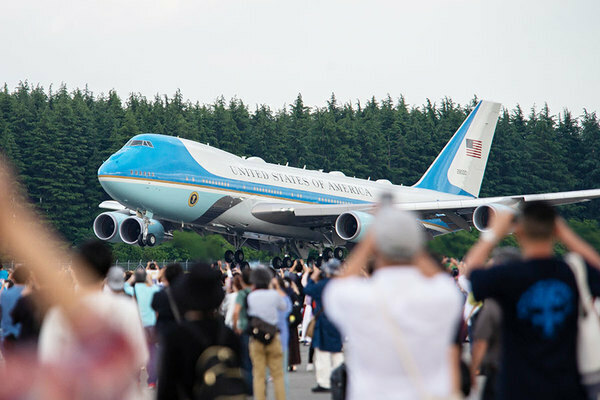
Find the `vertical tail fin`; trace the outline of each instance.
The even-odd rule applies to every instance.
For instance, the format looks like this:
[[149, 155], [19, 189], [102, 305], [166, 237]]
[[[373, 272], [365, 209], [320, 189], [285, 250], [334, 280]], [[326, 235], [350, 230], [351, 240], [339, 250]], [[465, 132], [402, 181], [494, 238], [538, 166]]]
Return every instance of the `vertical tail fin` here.
[[486, 166], [492, 142], [497, 121], [500, 111], [501, 104], [487, 101], [480, 101], [459, 128], [423, 176], [413, 187], [433, 190], [452, 194], [478, 197]]

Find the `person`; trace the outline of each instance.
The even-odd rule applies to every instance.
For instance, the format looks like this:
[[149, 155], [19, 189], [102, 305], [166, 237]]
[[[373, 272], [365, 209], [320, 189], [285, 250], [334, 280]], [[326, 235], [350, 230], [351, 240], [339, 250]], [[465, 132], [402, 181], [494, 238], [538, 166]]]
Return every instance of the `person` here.
[[169, 330], [173, 329], [177, 324], [177, 319], [182, 317], [178, 315], [176, 319], [173, 313], [173, 308], [171, 305], [173, 295], [172, 294], [172, 285], [184, 274], [182, 266], [178, 263], [173, 263], [166, 266], [161, 272], [160, 280], [163, 285], [163, 289], [155, 293], [154, 293], [151, 304], [152, 309], [156, 312], [156, 325], [155, 323], [156, 332], [160, 342], [165, 337]]
[[146, 268], [146, 272], [149, 277], [152, 284], [158, 284], [159, 279], [160, 271], [157, 265], [154, 261], [149, 261], [147, 264]]
[[138, 309], [145, 332], [150, 356], [146, 367], [148, 375], [147, 382], [150, 389], [156, 388], [157, 374], [156, 368], [157, 362], [157, 351], [158, 339], [156, 333], [156, 314], [152, 308], [151, 304], [154, 294], [159, 291], [159, 287], [151, 283], [150, 277], [144, 268], [139, 266], [129, 280], [124, 286], [125, 293], [133, 297], [137, 303]]
[[323, 272], [316, 267], [308, 280], [304, 292], [314, 300], [316, 306], [315, 311], [315, 316], [316, 320], [313, 337], [312, 344], [315, 350], [315, 373], [317, 385], [311, 389], [314, 392], [327, 392], [331, 391], [330, 377], [333, 370], [343, 363], [344, 358], [342, 351], [342, 338], [340, 332], [330, 320], [330, 315], [324, 307], [322, 297], [324, 291], [332, 278], [338, 271], [341, 265], [340, 261], [334, 258], [326, 262], [323, 268]]
[[17, 266], [11, 275], [11, 280], [15, 283], [12, 287], [5, 289], [0, 295], [0, 305], [2, 312], [1, 324], [3, 349], [5, 350], [10, 347], [12, 343], [18, 338], [21, 330], [21, 324], [13, 322], [12, 312], [18, 301], [21, 297], [27, 283], [30, 281], [31, 271], [24, 266]]
[[21, 348], [28, 347], [36, 351], [39, 334], [43, 320], [48, 309], [48, 305], [42, 301], [43, 295], [40, 293], [46, 290], [37, 283], [33, 271], [27, 285], [11, 313], [14, 323], [20, 324], [20, 331], [19, 335], [16, 339], [15, 346]]
[[[484, 301], [473, 328], [473, 337], [471, 350], [472, 356], [470, 368], [472, 387], [477, 388], [477, 376], [480, 374], [485, 376], [485, 382], [481, 392], [481, 400], [492, 400], [496, 398], [495, 393], [495, 389], [497, 385], [497, 373], [499, 368], [500, 362], [501, 336], [500, 338], [501, 324], [501, 310], [499, 304], [493, 299], [489, 298]], [[493, 265], [501, 265], [509, 262], [521, 260], [521, 255], [518, 249], [513, 247], [501, 247], [494, 250], [489, 264], [493, 267]]]
[[[17, 182], [4, 160], [0, 159], [0, 243], [4, 252], [19, 260], [34, 272], [45, 290], [38, 292], [40, 301], [49, 306], [55, 306], [64, 318], [58, 326], [71, 334], [52, 347], [64, 349], [59, 357], [47, 362], [40, 363], [33, 353], [21, 350], [18, 354], [5, 355], [10, 368], [0, 368], [0, 398], [7, 399], [41, 398], [56, 399], [83, 399], [94, 400], [124, 398], [124, 389], [133, 385], [135, 375], [139, 370], [139, 354], [146, 348], [142, 342], [139, 352], [123, 327], [140, 320], [133, 304], [131, 309], [136, 313], [121, 319], [123, 307], [112, 307], [113, 302], [107, 307], [105, 302], [85, 301], [90, 296], [98, 295], [102, 282], [94, 268], [83, 257], [74, 257], [67, 244], [57, 239], [59, 235], [41, 221], [34, 209], [27, 201], [28, 195], [19, 192], [23, 186]], [[66, 260], [72, 260], [72, 269], [76, 270], [81, 282], [98, 281], [97, 285], [80, 285], [76, 293], [59, 266]], [[32, 251], [31, 237], [35, 237], [35, 251]]]
[[231, 350], [235, 357], [236, 369], [239, 374], [241, 383], [241, 371], [239, 367], [240, 351], [240, 344], [234, 332], [225, 325], [223, 319], [217, 311], [224, 298], [219, 272], [206, 263], [197, 263], [192, 266], [189, 273], [181, 276], [175, 281], [172, 287], [173, 298], [179, 313], [182, 317], [181, 322], [166, 333], [161, 354], [157, 394], [157, 400], [197, 399], [199, 394], [194, 392], [201, 384], [197, 372], [206, 349], [215, 345], [223, 346]]
[[278, 310], [277, 328], [278, 328], [283, 355], [283, 369], [285, 390], [287, 396], [289, 392], [289, 381], [288, 370], [289, 350], [290, 332], [289, 321], [289, 317], [292, 310], [292, 301], [285, 289], [285, 281], [277, 274], [273, 279], [271, 286], [273, 288], [279, 287], [287, 294], [283, 298], [286, 304], [285, 309], [281, 310]]
[[124, 269], [118, 266], [114, 266], [109, 269], [106, 278], [105, 289], [115, 294], [123, 295], [128, 297], [132, 297], [125, 293], [124, 287], [125, 281], [125, 274]]
[[[301, 325], [301, 342], [306, 345], [311, 343], [312, 338], [306, 336], [306, 332], [313, 315], [312, 304], [312, 298], [304, 293], [303, 292], [304, 299], [303, 304], [304, 302], [303, 319]], [[301, 278], [301, 283], [300, 285], [303, 289], [307, 285], [308, 279], [314, 270], [314, 260], [302, 265], [303, 269], [303, 274]], [[311, 365], [311, 362], [306, 366]]]
[[298, 332], [298, 327], [302, 320], [302, 295], [300, 289], [293, 280], [284, 277], [284, 290], [292, 302], [292, 310], [288, 318], [289, 341], [288, 352], [288, 365], [285, 367], [291, 372], [296, 371], [296, 366], [301, 364], [300, 343]]
[[221, 312], [224, 316], [226, 325], [231, 328], [234, 328], [233, 321], [233, 316], [235, 309], [236, 302], [239, 291], [243, 289], [242, 282], [242, 278], [240, 273], [236, 272], [237, 273], [233, 273], [231, 278], [228, 278], [226, 285], [226, 295], [224, 300], [221, 306]]
[[[276, 334], [268, 344], [263, 343], [253, 337], [250, 338], [249, 350], [253, 368], [253, 393], [256, 400], [266, 400], [266, 370], [267, 366], [273, 381], [276, 400], [283, 400], [287, 397], [285, 393], [283, 355], [280, 335]], [[272, 326], [277, 326], [278, 312], [286, 309], [285, 294], [275, 281], [272, 282], [272, 273], [263, 266], [252, 270], [250, 277], [253, 289], [247, 296], [248, 312], [249, 318], [257, 318]]]
[[[372, 398], [383, 399], [410, 399], [434, 397], [448, 397], [457, 391], [452, 379], [457, 367], [450, 362], [450, 351], [460, 318], [462, 299], [451, 278], [440, 270], [424, 253], [425, 236], [421, 225], [412, 214], [383, 206], [377, 213], [364, 239], [353, 249], [346, 262], [346, 268], [339, 277], [332, 280], [324, 291], [323, 301], [326, 314], [347, 339], [346, 345], [348, 380], [348, 400]], [[365, 277], [368, 264], [374, 256], [374, 271], [370, 278]]]
[[250, 358], [249, 345], [250, 337], [248, 325], [247, 304], [247, 296], [252, 290], [250, 281], [251, 269], [249, 268], [243, 269], [241, 274], [242, 280], [242, 289], [238, 291], [235, 304], [232, 320], [233, 330], [239, 335], [241, 344], [242, 360], [241, 358], [243, 372], [246, 382], [247, 392], [251, 397], [253, 384], [252, 363]]
[[4, 283], [8, 278], [9, 277], [9, 273], [8, 270], [6, 270], [1, 262], [0, 263], [0, 285]]
[[[489, 229], [469, 251], [466, 257], [466, 263], [474, 296], [477, 300], [493, 299], [497, 301], [502, 311], [502, 350], [496, 397], [500, 399], [586, 399], [586, 393], [580, 382], [576, 357], [577, 325], [579, 295], [574, 275], [563, 259], [554, 255], [554, 241], [560, 241], [569, 251], [580, 254], [590, 265], [586, 267], [589, 287], [593, 297], [600, 294], [600, 255], [589, 245], [579, 238], [557, 214], [551, 205], [538, 201], [525, 204], [515, 222], [515, 213], [498, 211], [491, 219]], [[511, 262], [484, 270], [485, 261], [492, 250], [510, 231], [514, 231], [524, 260]]]
[[[145, 344], [145, 337], [135, 304], [131, 299], [105, 292], [102, 289], [106, 275], [111, 265], [112, 255], [107, 245], [99, 240], [92, 240], [81, 245], [79, 249], [79, 255], [86, 263], [92, 267], [94, 272], [91, 276], [75, 272], [81, 291], [85, 294], [79, 300], [83, 307], [90, 307], [96, 315], [100, 315], [108, 321], [111, 327], [123, 335], [125, 343], [115, 340], [114, 349], [130, 356], [132, 368], [128, 368], [125, 378], [127, 385], [118, 389], [119, 383], [115, 382], [120, 397], [133, 400], [140, 397], [138, 381], [139, 373], [148, 358], [148, 351]], [[76, 358], [81, 350], [80, 346], [74, 338], [73, 328], [66, 318], [63, 309], [55, 307], [48, 311], [42, 325], [39, 338], [38, 355], [41, 362], [50, 365], [60, 365], [63, 360]], [[111, 336], [107, 330], [107, 337]], [[128, 353], [127, 348], [133, 350]], [[113, 353], [109, 352], [106, 356]]]

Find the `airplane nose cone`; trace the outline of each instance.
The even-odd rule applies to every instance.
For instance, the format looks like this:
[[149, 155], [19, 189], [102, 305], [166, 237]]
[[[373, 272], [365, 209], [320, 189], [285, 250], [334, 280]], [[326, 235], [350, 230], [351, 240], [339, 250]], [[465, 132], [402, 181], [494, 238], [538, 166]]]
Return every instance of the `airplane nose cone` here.
[[117, 169], [117, 164], [116, 162], [109, 159], [109, 160], [106, 161], [99, 167], [98, 172], [98, 176], [106, 175], [110, 175], [115, 173]]
[[98, 176], [107, 175], [115, 175], [123, 173], [123, 164], [121, 161], [122, 154], [115, 153], [99, 167], [98, 172]]

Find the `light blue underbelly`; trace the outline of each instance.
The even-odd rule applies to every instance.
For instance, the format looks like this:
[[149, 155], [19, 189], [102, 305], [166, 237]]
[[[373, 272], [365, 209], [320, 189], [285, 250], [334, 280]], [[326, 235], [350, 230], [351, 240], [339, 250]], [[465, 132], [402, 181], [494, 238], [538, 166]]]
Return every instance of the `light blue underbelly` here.
[[[105, 190], [112, 198], [133, 209], [150, 211], [156, 216], [175, 221], [191, 222], [201, 217], [211, 206], [225, 195], [217, 193], [205, 192], [197, 188], [178, 187], [164, 186], [157, 184], [148, 184], [144, 182], [129, 181], [125, 182], [113, 181], [100, 181]], [[198, 200], [190, 206], [190, 198], [194, 192], [198, 194]]]

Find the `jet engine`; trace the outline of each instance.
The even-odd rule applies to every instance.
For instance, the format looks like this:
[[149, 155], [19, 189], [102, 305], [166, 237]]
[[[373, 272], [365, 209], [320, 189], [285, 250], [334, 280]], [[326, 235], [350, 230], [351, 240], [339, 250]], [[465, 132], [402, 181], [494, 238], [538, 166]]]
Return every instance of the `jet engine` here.
[[121, 224], [129, 215], [129, 213], [115, 212], [105, 212], [97, 216], [94, 221], [93, 226], [94, 233], [99, 239], [113, 243], [123, 242], [122, 241], [119, 230]]
[[341, 239], [352, 242], [358, 242], [367, 230], [373, 218], [371, 214], [359, 211], [350, 211], [342, 214], [338, 217], [335, 223], [335, 228], [336, 232]]
[[476, 208], [473, 213], [473, 224], [475, 228], [482, 232], [487, 231], [489, 225], [490, 219], [496, 212], [501, 211], [507, 211], [515, 213], [514, 209], [508, 206], [501, 204], [493, 204], [483, 205]]
[[123, 241], [128, 244], [136, 244], [153, 246], [164, 241], [164, 226], [158, 221], [153, 219], [149, 219], [148, 232], [145, 243], [140, 240], [144, 227], [144, 223], [143, 219], [136, 216], [130, 216], [121, 223], [119, 230], [120, 235]]

